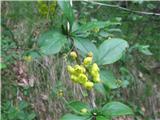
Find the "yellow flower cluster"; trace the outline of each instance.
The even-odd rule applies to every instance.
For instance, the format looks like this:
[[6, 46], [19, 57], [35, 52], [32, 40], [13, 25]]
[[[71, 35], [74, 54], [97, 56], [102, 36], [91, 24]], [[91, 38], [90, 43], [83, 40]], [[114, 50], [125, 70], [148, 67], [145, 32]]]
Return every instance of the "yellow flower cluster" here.
[[53, 1], [48, 4], [46, 1], [38, 0], [38, 10], [39, 12], [42, 16], [46, 16], [50, 13], [49, 12], [53, 14], [54, 14], [57, 2], [56, 4], [56, 1]]
[[95, 62], [92, 66], [91, 70], [91, 74], [93, 77], [93, 81], [96, 82], [100, 82], [99, 68], [97, 64]]
[[[67, 67], [67, 71], [68, 71], [70, 75], [70, 79], [74, 82], [78, 83], [82, 85], [87, 89], [89, 90], [93, 88], [94, 84], [95, 83], [100, 82], [99, 68], [97, 64], [95, 63], [92, 64], [93, 54], [92, 52], [89, 52], [86, 58], [84, 58], [83, 63], [80, 65], [77, 64], [73, 66], [69, 65]], [[71, 52], [70, 56], [74, 59], [78, 57], [77, 56], [76, 52], [72, 51], [74, 52]], [[90, 79], [92, 80], [89, 80]]]

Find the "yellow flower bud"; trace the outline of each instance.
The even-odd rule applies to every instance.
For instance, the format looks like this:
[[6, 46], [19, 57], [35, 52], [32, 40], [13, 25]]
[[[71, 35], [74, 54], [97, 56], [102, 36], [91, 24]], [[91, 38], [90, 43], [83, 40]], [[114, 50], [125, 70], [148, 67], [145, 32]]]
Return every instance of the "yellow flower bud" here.
[[99, 32], [99, 28], [95, 27], [97, 28], [92, 29], [92, 32], [97, 33]]
[[92, 114], [95, 116], [97, 116], [97, 113], [95, 112]]
[[84, 74], [80, 74], [78, 77], [78, 82], [82, 84], [86, 83], [88, 79], [86, 75]]
[[74, 66], [75, 74], [78, 74], [83, 73], [84, 70], [83, 69], [80, 65], [76, 65]]
[[84, 65], [86, 66], [92, 63], [92, 57], [86, 57], [83, 62]]
[[93, 78], [97, 78], [100, 77], [100, 76], [98, 71], [93, 71], [92, 69], [91, 74]]
[[99, 83], [101, 81], [99, 75], [97, 77], [93, 78], [93, 81], [97, 83]]
[[67, 69], [70, 74], [74, 74], [75, 71], [73, 67], [69, 65], [68, 64]]
[[93, 53], [91, 52], [90, 52], [86, 55], [89, 57], [93, 57]]
[[77, 57], [77, 53], [74, 51], [73, 50], [70, 54], [70, 56], [74, 59], [78, 58]]
[[99, 28], [95, 28], [95, 33], [98, 33], [99, 32]]
[[91, 74], [94, 78], [98, 78], [99, 76], [99, 68], [97, 64], [95, 62], [92, 66], [90, 73], [91, 73]]
[[88, 110], [85, 108], [84, 108], [79, 111], [82, 113], [87, 113]]
[[63, 92], [63, 90], [59, 90], [59, 92]]
[[58, 96], [62, 97], [63, 95], [63, 90], [59, 90], [57, 93]]
[[62, 91], [61, 93], [60, 91], [59, 96], [62, 97], [63, 95]]
[[122, 84], [122, 80], [118, 80], [116, 81], [117, 85], [121, 85]]
[[77, 82], [78, 80], [78, 79], [75, 75], [71, 75], [71, 77], [70, 77], [73, 82]]
[[86, 71], [85, 67], [82, 65], [81, 64], [81, 68], [83, 72], [84, 74]]
[[95, 62], [92, 66], [92, 70], [95, 71], [99, 71], [99, 68], [97, 64]]
[[63, 96], [63, 92], [61, 92], [57, 93], [58, 96], [61, 97]]
[[32, 60], [32, 56], [24, 56], [24, 60], [27, 62], [31, 62]]
[[90, 82], [87, 82], [84, 84], [85, 88], [89, 90], [93, 88], [94, 84], [95, 83], [88, 81]]

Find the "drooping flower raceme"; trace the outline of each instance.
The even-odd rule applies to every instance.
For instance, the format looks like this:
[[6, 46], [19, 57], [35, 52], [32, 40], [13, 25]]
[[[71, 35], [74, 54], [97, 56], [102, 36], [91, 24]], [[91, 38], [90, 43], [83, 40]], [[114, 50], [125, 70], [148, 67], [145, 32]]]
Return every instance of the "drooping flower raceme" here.
[[[90, 51], [85, 59], [84, 57], [83, 63], [81, 65], [77, 64], [72, 66], [70, 65], [67, 66], [67, 71], [69, 72], [70, 78], [73, 82], [78, 83], [85, 87], [86, 89], [91, 90], [93, 88], [94, 84], [99, 82], [101, 81], [100, 79], [99, 68], [97, 64], [96, 63], [92, 63], [93, 59], [93, 53], [91, 52]], [[77, 57], [77, 56], [76, 52], [72, 51], [70, 54], [71, 58], [75, 60]]]

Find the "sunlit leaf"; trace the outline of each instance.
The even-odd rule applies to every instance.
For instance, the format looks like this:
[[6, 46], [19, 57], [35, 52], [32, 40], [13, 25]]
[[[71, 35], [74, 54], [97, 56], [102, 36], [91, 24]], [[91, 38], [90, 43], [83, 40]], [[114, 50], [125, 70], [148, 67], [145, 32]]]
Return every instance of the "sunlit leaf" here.
[[118, 102], [111, 102], [107, 103], [107, 104], [103, 106], [102, 111], [103, 109], [103, 113], [108, 115], [109, 114], [113, 117], [117, 116], [132, 115], [133, 115], [133, 112], [131, 108], [130, 108], [126, 105], [122, 103]]
[[54, 54], [59, 52], [65, 43], [66, 41], [66, 37], [59, 32], [55, 31], [50, 31], [48, 32], [47, 32], [41, 35], [38, 42], [40, 49], [40, 53], [47, 55], [49, 55]]
[[99, 58], [98, 63], [101, 65], [110, 64], [115, 62], [120, 59], [123, 53], [128, 46], [128, 44], [125, 40], [118, 38], [112, 38], [110, 39], [105, 41], [100, 45], [99, 50], [99, 56], [98, 60]]

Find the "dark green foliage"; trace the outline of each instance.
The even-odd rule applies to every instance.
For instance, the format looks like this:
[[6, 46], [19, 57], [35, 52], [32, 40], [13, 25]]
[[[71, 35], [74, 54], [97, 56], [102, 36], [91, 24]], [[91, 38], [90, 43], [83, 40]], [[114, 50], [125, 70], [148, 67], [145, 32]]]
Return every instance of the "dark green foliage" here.
[[32, 111], [30, 109], [26, 109], [29, 108], [28, 105], [29, 104], [24, 101], [20, 101], [17, 106], [14, 106], [13, 103], [9, 102], [11, 101], [7, 101], [3, 103], [2, 106], [2, 119], [5, 120], [16, 120], [14, 119], [19, 120], [33, 120], [35, 118], [36, 114]]

